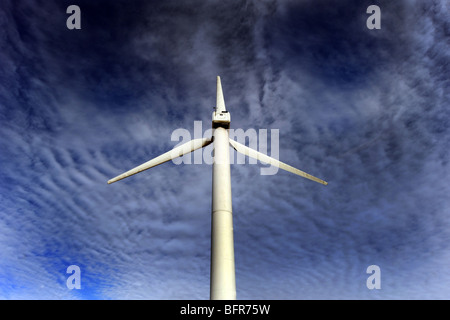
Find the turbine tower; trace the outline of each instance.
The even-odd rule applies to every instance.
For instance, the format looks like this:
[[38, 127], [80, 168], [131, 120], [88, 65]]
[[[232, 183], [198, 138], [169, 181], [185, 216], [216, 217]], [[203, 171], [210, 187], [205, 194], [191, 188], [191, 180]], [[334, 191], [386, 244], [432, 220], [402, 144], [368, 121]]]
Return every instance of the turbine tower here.
[[230, 114], [226, 109], [219, 75], [217, 81], [217, 88], [216, 107], [212, 115], [213, 136], [211, 138], [195, 139], [181, 145], [108, 181], [110, 184], [173, 159], [213, 143], [214, 154], [212, 182], [212, 207], [211, 230], [211, 251], [210, 300], [236, 300], [236, 288], [233, 231], [231, 186], [229, 149], [230, 145], [237, 151], [245, 155], [322, 184], [327, 186], [327, 182], [306, 173], [239, 143], [229, 138]]

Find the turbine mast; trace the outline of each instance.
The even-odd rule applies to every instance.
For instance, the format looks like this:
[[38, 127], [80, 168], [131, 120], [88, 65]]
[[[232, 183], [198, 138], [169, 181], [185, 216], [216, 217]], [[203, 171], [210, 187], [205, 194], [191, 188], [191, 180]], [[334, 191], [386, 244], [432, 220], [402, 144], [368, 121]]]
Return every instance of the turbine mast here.
[[211, 229], [211, 263], [210, 286], [210, 300], [236, 300], [236, 294], [234, 248], [231, 186], [230, 167], [229, 144], [229, 134], [228, 130], [230, 123], [230, 119], [229, 114], [226, 110], [221, 86], [220, 77], [217, 77], [217, 100], [216, 109], [213, 115], [213, 125], [214, 131], [213, 136], [214, 156], [212, 180], [212, 206]]

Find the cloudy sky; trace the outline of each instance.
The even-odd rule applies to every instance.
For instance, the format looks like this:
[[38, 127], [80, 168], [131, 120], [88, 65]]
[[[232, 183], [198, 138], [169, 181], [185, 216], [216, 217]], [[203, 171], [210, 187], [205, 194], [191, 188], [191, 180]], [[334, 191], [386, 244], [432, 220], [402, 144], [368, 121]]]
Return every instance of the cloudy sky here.
[[[63, 1], [1, 0], [0, 11], [0, 299], [209, 299], [211, 166], [207, 164], [176, 165], [172, 161], [109, 186], [105, 181], [174, 147], [179, 142], [170, 140], [174, 130], [181, 127], [194, 133], [194, 121], [202, 121], [203, 131], [210, 128], [216, 92], [216, 75], [221, 76], [227, 109], [231, 112], [232, 128], [256, 129], [279, 129], [279, 159], [329, 182], [327, 187], [280, 170], [276, 175], [260, 175], [261, 164], [236, 164], [231, 167], [237, 290], [237, 299], [450, 299], [450, 127], [449, 57], [450, 9], [447, 1], [355, 1], [268, 1]], [[67, 6], [77, 4], [81, 10], [81, 30], [66, 28]], [[366, 27], [367, 7], [374, 4], [381, 8], [381, 30]], [[381, 289], [368, 290], [366, 268], [376, 264], [381, 270]], [[80, 266], [81, 290], [66, 287], [69, 265]]]

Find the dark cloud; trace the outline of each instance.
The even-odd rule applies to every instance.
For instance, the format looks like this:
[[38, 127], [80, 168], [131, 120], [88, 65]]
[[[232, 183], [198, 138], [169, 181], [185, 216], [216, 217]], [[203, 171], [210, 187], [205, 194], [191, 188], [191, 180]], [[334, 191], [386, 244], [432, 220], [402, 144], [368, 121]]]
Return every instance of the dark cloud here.
[[[233, 128], [279, 129], [281, 160], [330, 182], [327, 188], [280, 170], [276, 176], [260, 176], [260, 165], [234, 165], [232, 169], [236, 264], [238, 298], [306, 299], [351, 298], [363, 299], [448, 298], [448, 195], [448, 69], [448, 11], [443, 1], [379, 1], [382, 12], [382, 30], [368, 30], [365, 26], [369, 1], [303, 1], [213, 2], [78, 1], [82, 14], [82, 30], [68, 30], [65, 26], [68, 1], [5, 1], [0, 10], [0, 149], [0, 249], [0, 296], [4, 298], [142, 298], [149, 299], [208, 298], [209, 286], [211, 167], [207, 165], [176, 165], [170, 162], [113, 185], [105, 185], [108, 179], [172, 148], [177, 142], [169, 141], [173, 130], [184, 127], [193, 133], [194, 120], [203, 120], [203, 130], [209, 129], [215, 98], [215, 77], [220, 74]], [[82, 269], [83, 290], [70, 292], [65, 286], [67, 266], [77, 263]], [[366, 289], [366, 268], [375, 263], [382, 269], [382, 291]]]

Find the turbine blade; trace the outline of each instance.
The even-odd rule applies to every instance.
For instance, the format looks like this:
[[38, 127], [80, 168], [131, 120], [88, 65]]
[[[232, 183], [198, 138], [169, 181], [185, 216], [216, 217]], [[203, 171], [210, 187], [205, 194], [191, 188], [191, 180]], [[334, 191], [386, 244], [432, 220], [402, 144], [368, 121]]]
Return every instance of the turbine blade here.
[[126, 172], [119, 175], [114, 178], [109, 180], [107, 184], [110, 184], [135, 174], [151, 168], [163, 163], [184, 155], [191, 152], [208, 145], [212, 142], [212, 138], [204, 138], [202, 139], [195, 139], [185, 143], [165, 153], [142, 164]]
[[327, 182], [320, 179], [302, 171], [284, 163], [269, 156], [252, 149], [235, 141], [231, 139], [229, 141], [232, 147], [237, 151], [243, 154], [282, 169], [295, 174], [311, 180], [325, 185], [329, 184]]
[[218, 114], [222, 112], [222, 111], [226, 111], [224, 99], [222, 89], [221, 83], [220, 76], [217, 76], [217, 89], [216, 108], [216, 113]]

